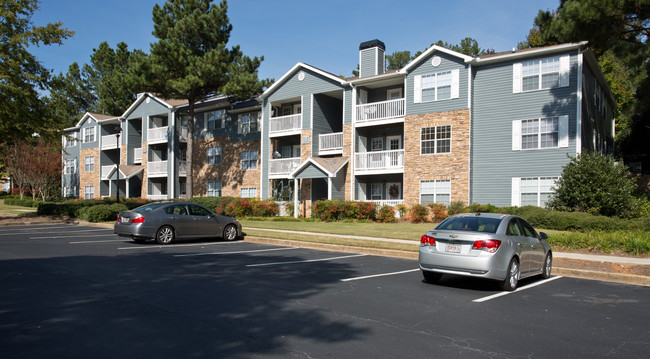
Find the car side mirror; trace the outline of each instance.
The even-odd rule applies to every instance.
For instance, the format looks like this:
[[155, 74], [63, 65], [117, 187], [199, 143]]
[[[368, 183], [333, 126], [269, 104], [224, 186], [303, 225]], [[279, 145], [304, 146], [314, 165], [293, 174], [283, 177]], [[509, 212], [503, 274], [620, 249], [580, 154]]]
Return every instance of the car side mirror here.
[[548, 235], [544, 232], [540, 232], [539, 235], [540, 240], [544, 240], [548, 239]]

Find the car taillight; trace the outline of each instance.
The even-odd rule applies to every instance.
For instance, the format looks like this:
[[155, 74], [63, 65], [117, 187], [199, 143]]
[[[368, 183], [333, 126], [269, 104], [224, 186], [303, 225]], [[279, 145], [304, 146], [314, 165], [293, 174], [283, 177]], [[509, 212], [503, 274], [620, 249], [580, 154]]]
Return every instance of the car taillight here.
[[143, 223], [145, 222], [145, 218], [143, 217], [138, 217], [134, 218], [131, 222], [132, 223]]
[[121, 222], [121, 216], [120, 218], [119, 213], [116, 220], [117, 222]]
[[434, 246], [436, 245], [436, 241], [434, 237], [431, 237], [427, 235], [423, 235], [421, 238], [421, 243], [420, 245], [421, 247], [426, 246]]
[[483, 240], [475, 241], [473, 246], [472, 249], [478, 250], [482, 250], [491, 253], [495, 253], [501, 244], [501, 240], [494, 240], [490, 239], [488, 240]]

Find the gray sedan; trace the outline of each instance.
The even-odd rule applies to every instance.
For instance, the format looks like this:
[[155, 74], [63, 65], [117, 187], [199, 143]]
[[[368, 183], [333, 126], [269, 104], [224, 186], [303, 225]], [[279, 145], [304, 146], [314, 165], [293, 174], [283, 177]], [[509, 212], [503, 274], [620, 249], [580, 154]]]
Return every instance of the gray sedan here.
[[149, 239], [154, 239], [160, 244], [167, 244], [176, 239], [183, 239], [217, 237], [230, 241], [242, 236], [242, 226], [235, 218], [217, 215], [205, 207], [193, 203], [183, 202], [155, 202], [131, 210], [120, 212], [114, 227], [114, 233], [120, 236], [130, 237], [139, 244]]
[[538, 234], [528, 222], [518, 216], [499, 214], [476, 213], [474, 214], [459, 214], [448, 218], [422, 236], [419, 253], [419, 265], [425, 279], [430, 282], [436, 282], [444, 274], [478, 277], [498, 280], [503, 290], [514, 291], [517, 287], [519, 279], [537, 275], [547, 278], [551, 276], [552, 254], [550, 247], [546, 241], [547, 235], [542, 232]]

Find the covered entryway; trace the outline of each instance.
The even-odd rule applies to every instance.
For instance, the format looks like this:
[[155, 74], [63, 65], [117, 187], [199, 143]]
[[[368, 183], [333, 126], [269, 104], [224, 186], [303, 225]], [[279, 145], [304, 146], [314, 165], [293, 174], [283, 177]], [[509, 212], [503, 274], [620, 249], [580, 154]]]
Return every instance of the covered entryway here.
[[[333, 157], [329, 158], [317, 157], [310, 157], [301, 164], [290, 174], [290, 178], [294, 179], [294, 217], [299, 217], [300, 212], [300, 205], [303, 204], [303, 215], [307, 215], [312, 203], [317, 200], [326, 199], [330, 200], [335, 199], [345, 200], [345, 186], [349, 157]], [[310, 192], [308, 196], [299, 197], [301, 187], [310, 188]]]

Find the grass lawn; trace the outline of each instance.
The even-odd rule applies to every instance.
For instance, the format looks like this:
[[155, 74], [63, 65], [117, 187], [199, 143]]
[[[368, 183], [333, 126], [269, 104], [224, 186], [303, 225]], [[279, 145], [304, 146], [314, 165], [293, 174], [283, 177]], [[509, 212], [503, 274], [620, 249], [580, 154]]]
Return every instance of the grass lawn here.
[[37, 209], [36, 208], [28, 207], [16, 206], [6, 205], [4, 204], [4, 200], [0, 199], [0, 216], [5, 215], [23, 215], [28, 214], [35, 213]]

